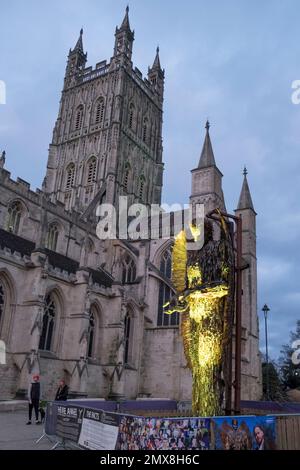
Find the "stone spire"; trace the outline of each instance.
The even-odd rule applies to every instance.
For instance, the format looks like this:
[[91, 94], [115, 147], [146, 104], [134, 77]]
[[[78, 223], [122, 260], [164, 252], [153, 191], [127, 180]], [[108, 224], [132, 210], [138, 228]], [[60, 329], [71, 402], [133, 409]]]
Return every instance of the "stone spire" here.
[[162, 71], [160, 63], [159, 52], [159, 46], [157, 46], [155, 59], [154, 60], [151, 70], [157, 70]]
[[163, 101], [164, 85], [164, 78], [165, 74], [164, 70], [162, 70], [160, 62], [159, 53], [159, 47], [157, 47], [156, 52], [156, 54], [152, 67], [148, 67], [148, 79], [153, 87], [154, 90], [157, 94], [161, 103]]
[[125, 15], [121, 25], [120, 30], [127, 30], [132, 31], [130, 30], [129, 15], [129, 7], [127, 4]]
[[242, 188], [239, 199], [237, 210], [248, 209], [252, 209], [254, 212], [254, 208], [248, 183], [247, 179], [247, 175], [248, 173], [246, 167], [244, 167], [244, 171], [243, 172], [244, 178]]
[[200, 203], [205, 205], [205, 211], [206, 213], [214, 209], [218, 208], [222, 210], [226, 210], [222, 186], [222, 174], [216, 164], [213, 151], [209, 133], [210, 124], [207, 120], [205, 127], [206, 129], [206, 133], [198, 167], [192, 170], [192, 189], [190, 199], [191, 204]]
[[115, 36], [114, 55], [119, 61], [121, 57], [123, 61], [128, 62], [128, 60], [131, 61], [133, 44], [134, 38], [134, 31], [131, 31], [130, 27], [129, 18], [129, 8], [127, 5], [126, 12], [124, 18], [120, 27], [116, 27]]
[[209, 131], [210, 125], [208, 120], [206, 123], [205, 129], [206, 127], [206, 133], [204, 142], [199, 162], [198, 167], [199, 168], [204, 168], [212, 166], [216, 166], [214, 155], [210, 138]]
[[83, 34], [83, 29], [81, 28], [79, 37], [76, 44], [74, 49], [73, 52], [83, 52], [81, 53], [85, 52], [83, 50], [83, 42], [82, 38]]
[[76, 80], [78, 76], [82, 71], [86, 65], [87, 57], [87, 53], [84, 53], [82, 35], [83, 37], [83, 29], [81, 29], [79, 37], [73, 50], [71, 48], [69, 51], [68, 59], [65, 76], [64, 87], [68, 88], [76, 84]]

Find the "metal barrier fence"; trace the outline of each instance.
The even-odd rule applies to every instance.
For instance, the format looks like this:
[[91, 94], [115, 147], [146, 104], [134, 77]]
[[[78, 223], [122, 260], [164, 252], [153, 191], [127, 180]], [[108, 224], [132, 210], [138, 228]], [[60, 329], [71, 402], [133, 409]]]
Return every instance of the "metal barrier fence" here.
[[[179, 441], [185, 450], [202, 445], [204, 449], [227, 449], [286, 450], [300, 450], [300, 414], [278, 415], [252, 415], [205, 418], [193, 417], [183, 411], [179, 412], [174, 409], [174, 403], [168, 403], [167, 407], [158, 409], [158, 403], [152, 402], [149, 410], [145, 410], [146, 403], [129, 401], [120, 412], [120, 405], [112, 402], [79, 402], [56, 402], [48, 403], [45, 422], [45, 435], [55, 442], [53, 448], [60, 446], [65, 448], [82, 449], [102, 449], [111, 450], [115, 448], [123, 450], [134, 450], [139, 448], [156, 449], [149, 447], [138, 447], [145, 444], [145, 438], [138, 438], [139, 433], [145, 436], [145, 422], [148, 427], [156, 427], [161, 432], [161, 440], [169, 439], [168, 445], [176, 445], [173, 450], [180, 450]], [[255, 440], [255, 428], [264, 429], [266, 445], [259, 447]], [[132, 442], [134, 437], [136, 447], [126, 447], [126, 442]], [[170, 433], [171, 426], [177, 429], [177, 435]], [[209, 435], [208, 439], [203, 438], [204, 433], [204, 428]], [[196, 439], [197, 431], [200, 437], [193, 445], [193, 438]], [[178, 440], [178, 428], [181, 434], [184, 438]], [[190, 441], [187, 445], [186, 436], [190, 436]]]

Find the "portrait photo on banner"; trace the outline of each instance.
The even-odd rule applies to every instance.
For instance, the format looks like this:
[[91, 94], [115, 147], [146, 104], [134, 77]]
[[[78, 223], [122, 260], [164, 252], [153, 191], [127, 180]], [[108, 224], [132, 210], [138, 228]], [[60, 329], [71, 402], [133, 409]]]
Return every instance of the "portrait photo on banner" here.
[[116, 449], [121, 450], [208, 450], [210, 447], [210, 418], [191, 418], [179, 419], [157, 418], [143, 418], [128, 416], [123, 416], [120, 423], [118, 439]]
[[276, 450], [275, 417], [251, 416], [241, 416], [237, 417], [216, 418], [212, 419], [212, 425], [215, 441], [215, 449], [220, 450]]

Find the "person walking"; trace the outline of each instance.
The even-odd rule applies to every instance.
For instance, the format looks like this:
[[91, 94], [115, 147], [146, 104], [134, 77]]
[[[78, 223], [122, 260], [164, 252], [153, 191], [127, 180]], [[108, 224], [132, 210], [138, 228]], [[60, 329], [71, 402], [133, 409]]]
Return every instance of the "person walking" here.
[[62, 379], [59, 384], [59, 386], [56, 393], [55, 400], [56, 401], [66, 401], [68, 397], [68, 387], [63, 379]]
[[39, 404], [41, 396], [41, 388], [40, 379], [38, 374], [34, 374], [36, 375], [33, 375], [31, 383], [29, 384], [28, 391], [29, 414], [29, 419], [27, 423], [25, 424], [30, 425], [31, 423], [32, 415], [32, 411], [34, 407], [36, 420], [36, 424], [40, 424], [39, 417]]

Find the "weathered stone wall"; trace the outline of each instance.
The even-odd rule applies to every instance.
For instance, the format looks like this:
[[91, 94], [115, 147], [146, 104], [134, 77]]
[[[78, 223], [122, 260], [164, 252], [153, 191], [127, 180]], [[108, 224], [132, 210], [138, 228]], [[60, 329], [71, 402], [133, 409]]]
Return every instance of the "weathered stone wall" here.
[[0, 400], [6, 400], [15, 398], [18, 387], [19, 375], [19, 371], [15, 364], [12, 356], [10, 353], [6, 353], [6, 364], [0, 364]]

